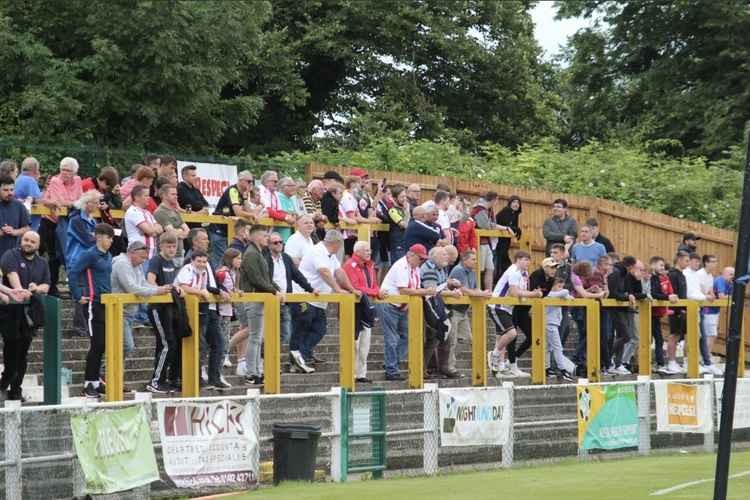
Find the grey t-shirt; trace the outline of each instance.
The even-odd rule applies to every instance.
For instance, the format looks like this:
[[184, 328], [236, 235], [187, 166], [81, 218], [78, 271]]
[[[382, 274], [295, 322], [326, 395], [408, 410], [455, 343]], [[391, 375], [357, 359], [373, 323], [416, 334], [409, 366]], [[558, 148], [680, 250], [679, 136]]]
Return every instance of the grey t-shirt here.
[[[477, 289], [476, 272], [472, 269], [467, 269], [461, 262], [452, 269], [449, 275], [449, 279], [456, 279], [465, 287], [469, 289]], [[465, 312], [468, 309], [469, 305], [449, 305], [449, 307], [457, 311]]]

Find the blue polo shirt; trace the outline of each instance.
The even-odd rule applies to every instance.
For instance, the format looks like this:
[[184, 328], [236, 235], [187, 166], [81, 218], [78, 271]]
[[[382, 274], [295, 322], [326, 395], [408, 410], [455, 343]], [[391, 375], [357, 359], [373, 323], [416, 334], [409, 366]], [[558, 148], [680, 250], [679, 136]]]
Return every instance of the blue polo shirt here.
[[[12, 199], [6, 202], [0, 202], [0, 227], [8, 225], [15, 229], [18, 229], [25, 226], [29, 226], [29, 214], [24, 205], [17, 200]], [[0, 237], [0, 255], [11, 249], [18, 247], [19, 240], [19, 236], [14, 236], [2, 234]]]
[[[15, 198], [22, 201], [29, 197], [31, 197], [35, 202], [43, 197], [37, 181], [34, 177], [23, 173], [17, 177], [15, 184]], [[31, 229], [38, 232], [41, 216], [35, 215], [31, 217]]]

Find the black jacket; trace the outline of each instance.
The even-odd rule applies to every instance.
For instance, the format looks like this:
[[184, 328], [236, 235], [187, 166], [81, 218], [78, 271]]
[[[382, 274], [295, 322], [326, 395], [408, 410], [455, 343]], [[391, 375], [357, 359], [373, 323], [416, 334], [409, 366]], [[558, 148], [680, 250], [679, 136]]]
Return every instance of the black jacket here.
[[[296, 283], [307, 292], [311, 293], [313, 289], [305, 277], [294, 264], [291, 257], [285, 253], [281, 253], [286, 270], [286, 278], [287, 284], [286, 289], [282, 292], [287, 293], [292, 293], [292, 282]], [[271, 276], [273, 276], [274, 263], [270, 251], [266, 250], [263, 252], [266, 259]]]
[[675, 267], [674, 267], [669, 270], [668, 275], [674, 292], [678, 297], [680, 299], [687, 299], [687, 286], [686, 279], [682, 271]]
[[329, 190], [321, 197], [321, 211], [328, 219], [331, 224], [339, 224], [339, 202], [333, 195]]
[[621, 301], [628, 301], [628, 285], [626, 279], [629, 273], [622, 263], [619, 262], [614, 265], [613, 271], [608, 275], [607, 280], [609, 291], [609, 297]]
[[500, 211], [496, 216], [496, 223], [503, 226], [509, 227], [514, 233], [516, 238], [520, 240], [521, 234], [521, 230], [519, 226], [519, 217], [522, 211], [522, 206], [520, 206], [518, 211], [514, 211], [510, 206], [513, 201], [517, 201], [521, 204], [520, 198], [516, 196], [511, 196], [508, 201], [508, 204], [500, 210]]
[[668, 300], [669, 296], [663, 292], [660, 280], [659, 275], [654, 273], [651, 277], [650, 280], [651, 295], [654, 300]]
[[542, 290], [544, 296], [546, 297], [551, 289], [554, 282], [554, 278], [548, 277], [543, 268], [541, 267], [533, 271], [529, 276], [529, 290], [534, 290], [538, 288]]
[[641, 280], [637, 279], [631, 274], [627, 273], [625, 277], [626, 288], [628, 294], [632, 294], [637, 300], [642, 300], [647, 297], [643, 290], [642, 284]]
[[615, 252], [615, 249], [611, 241], [606, 237], [601, 234], [599, 234], [595, 239], [595, 241], [603, 245], [608, 253]]

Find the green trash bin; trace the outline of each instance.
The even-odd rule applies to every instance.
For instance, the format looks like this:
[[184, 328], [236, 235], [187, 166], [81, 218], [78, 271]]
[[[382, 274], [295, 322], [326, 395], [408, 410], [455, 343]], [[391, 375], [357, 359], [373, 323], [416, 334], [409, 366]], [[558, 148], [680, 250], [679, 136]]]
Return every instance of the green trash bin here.
[[314, 481], [318, 444], [321, 433], [319, 426], [294, 424], [274, 424], [272, 429], [274, 458], [273, 463], [273, 485], [285, 480], [308, 481]]

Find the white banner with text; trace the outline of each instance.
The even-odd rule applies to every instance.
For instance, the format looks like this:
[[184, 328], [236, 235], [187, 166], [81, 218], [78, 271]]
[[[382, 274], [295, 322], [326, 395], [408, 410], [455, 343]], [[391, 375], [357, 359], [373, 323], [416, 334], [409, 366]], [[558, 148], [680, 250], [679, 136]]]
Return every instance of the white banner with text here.
[[656, 402], [657, 432], [674, 432], [707, 433], [713, 429], [712, 408], [712, 401], [710, 387], [705, 384], [687, 384], [667, 382], [654, 382]]
[[467, 446], [502, 445], [507, 442], [510, 430], [511, 400], [509, 390], [504, 388], [478, 389], [465, 388], [461, 389], [439, 389], [439, 409], [441, 446]]
[[190, 165], [196, 166], [196, 173], [198, 177], [198, 185], [201, 192], [209, 203], [209, 212], [213, 212], [222, 194], [229, 186], [237, 183], [238, 176], [237, 165], [231, 165], [177, 160], [177, 167], [179, 179], [182, 182], [182, 177], [181, 172], [183, 167]]
[[[744, 428], [750, 428], [750, 379], [738, 378], [737, 380], [733, 424], [733, 429]], [[723, 392], [724, 384], [722, 379], [715, 382], [715, 394], [717, 409], [717, 417], [719, 423], [721, 420]]]
[[253, 410], [249, 404], [226, 400], [212, 403], [182, 402], [176, 403], [160, 402], [158, 406], [158, 420], [165, 471], [177, 487], [192, 488], [233, 485], [249, 488], [257, 485], [257, 470], [253, 470], [253, 459], [258, 443], [253, 427]]

